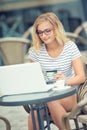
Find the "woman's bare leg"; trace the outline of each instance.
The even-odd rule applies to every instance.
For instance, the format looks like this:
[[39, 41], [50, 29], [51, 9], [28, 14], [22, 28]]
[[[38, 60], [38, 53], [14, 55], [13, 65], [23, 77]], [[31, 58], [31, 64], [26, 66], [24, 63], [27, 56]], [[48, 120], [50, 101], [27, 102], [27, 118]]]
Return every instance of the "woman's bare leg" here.
[[[74, 96], [70, 96], [70, 97], [59, 100], [54, 101], [47, 103], [51, 116], [53, 120], [57, 127], [61, 130], [63, 130], [62, 119], [62, 117], [66, 112], [71, 110], [74, 106], [74, 104], [75, 106], [77, 102], [77, 98], [75, 94]], [[32, 121], [31, 113], [29, 114], [28, 123], [28, 130], [33, 130], [33, 126]], [[36, 126], [37, 130], [39, 130], [38, 119], [36, 111], [34, 112], [35, 116]]]
[[[28, 130], [33, 130], [33, 129], [32, 116], [30, 112], [28, 119]], [[36, 129], [39, 130], [39, 129], [38, 116], [36, 111], [34, 111], [35, 120], [36, 124]], [[43, 109], [42, 111], [42, 115], [44, 116], [45, 115], [45, 111]]]
[[[28, 130], [33, 130], [33, 126], [31, 113], [30, 112], [28, 119]], [[36, 111], [34, 112], [36, 125], [37, 130], [39, 130], [38, 120], [37, 113]]]
[[65, 98], [63, 99], [50, 102], [47, 104], [52, 118], [57, 127], [61, 130], [63, 130], [62, 119], [63, 116], [66, 112], [71, 110], [74, 105], [76, 105], [77, 101], [76, 100], [76, 96], [70, 96], [72, 97]]

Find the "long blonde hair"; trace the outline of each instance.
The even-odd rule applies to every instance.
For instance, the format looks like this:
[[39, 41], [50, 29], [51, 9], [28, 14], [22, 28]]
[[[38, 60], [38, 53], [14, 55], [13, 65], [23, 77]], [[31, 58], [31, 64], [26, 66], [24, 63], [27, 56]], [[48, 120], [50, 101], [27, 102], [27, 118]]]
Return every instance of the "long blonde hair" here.
[[59, 44], [63, 44], [68, 41], [70, 40], [66, 37], [65, 32], [65, 31], [62, 24], [59, 19], [54, 13], [50, 12], [42, 14], [39, 16], [38, 16], [34, 23], [33, 28], [32, 38], [33, 42], [32, 41], [33, 47], [35, 50], [40, 50], [41, 46], [42, 46], [42, 42], [36, 32], [37, 29], [39, 24], [45, 21], [49, 21], [52, 25], [54, 28], [56, 36], [56, 40], [57, 40]]

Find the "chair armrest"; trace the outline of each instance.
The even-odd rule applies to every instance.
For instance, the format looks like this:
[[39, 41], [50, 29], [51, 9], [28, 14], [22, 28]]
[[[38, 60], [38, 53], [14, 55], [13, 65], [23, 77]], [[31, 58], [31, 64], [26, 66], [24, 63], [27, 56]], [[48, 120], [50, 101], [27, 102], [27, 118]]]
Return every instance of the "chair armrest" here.
[[[79, 86], [77, 98], [78, 103], [79, 102], [84, 99], [86, 98], [87, 100], [87, 77], [85, 81], [85, 82]], [[87, 105], [85, 105], [82, 109], [82, 111], [83, 113], [87, 113]]]
[[87, 114], [85, 115], [79, 115], [78, 117], [78, 121], [84, 124], [87, 124]]
[[70, 112], [65, 115], [64, 116], [64, 117], [69, 118], [73, 118], [77, 116], [79, 114], [83, 107], [87, 105], [87, 99], [84, 99], [78, 103], [71, 111], [72, 112]]
[[9, 120], [4, 117], [0, 116], [0, 120], [3, 120], [6, 125], [6, 130], [11, 130], [11, 126]]
[[[83, 92], [82, 92], [84, 96], [83, 97], [84, 100], [87, 100], [87, 88], [85, 88]], [[87, 103], [82, 109], [83, 113], [86, 113], [87, 115]]]

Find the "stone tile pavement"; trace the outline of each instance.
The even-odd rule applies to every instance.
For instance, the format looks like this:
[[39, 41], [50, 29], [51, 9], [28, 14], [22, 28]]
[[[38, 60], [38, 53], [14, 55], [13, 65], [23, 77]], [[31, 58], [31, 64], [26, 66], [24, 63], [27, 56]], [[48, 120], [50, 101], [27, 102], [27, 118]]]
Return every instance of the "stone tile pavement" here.
[[[28, 125], [27, 118], [28, 120], [28, 115], [25, 111], [23, 107], [21, 106], [13, 107], [15, 106], [11, 107], [4, 107], [0, 106], [0, 115], [1, 115], [7, 118], [10, 122], [11, 126], [11, 130], [28, 130], [28, 129], [27, 125], [28, 127], [27, 123]], [[3, 121], [0, 120], [0, 130], [6, 130], [5, 125], [3, 122]], [[51, 130], [59, 130], [56, 126], [52, 124], [51, 126]], [[72, 127], [73, 126], [73, 122], [71, 122]]]

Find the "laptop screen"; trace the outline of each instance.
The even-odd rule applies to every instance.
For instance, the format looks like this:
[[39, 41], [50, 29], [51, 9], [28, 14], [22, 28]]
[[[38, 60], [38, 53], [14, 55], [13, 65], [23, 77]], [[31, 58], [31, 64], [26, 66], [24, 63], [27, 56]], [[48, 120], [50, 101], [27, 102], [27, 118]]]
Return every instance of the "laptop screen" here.
[[0, 68], [0, 90], [2, 95], [17, 94], [25, 93], [38, 92], [44, 92], [49, 90], [50, 88], [51, 87], [47, 87], [42, 71], [40, 64], [37, 62], [32, 62], [34, 63], [17, 64], [16, 65], [2, 66]]

